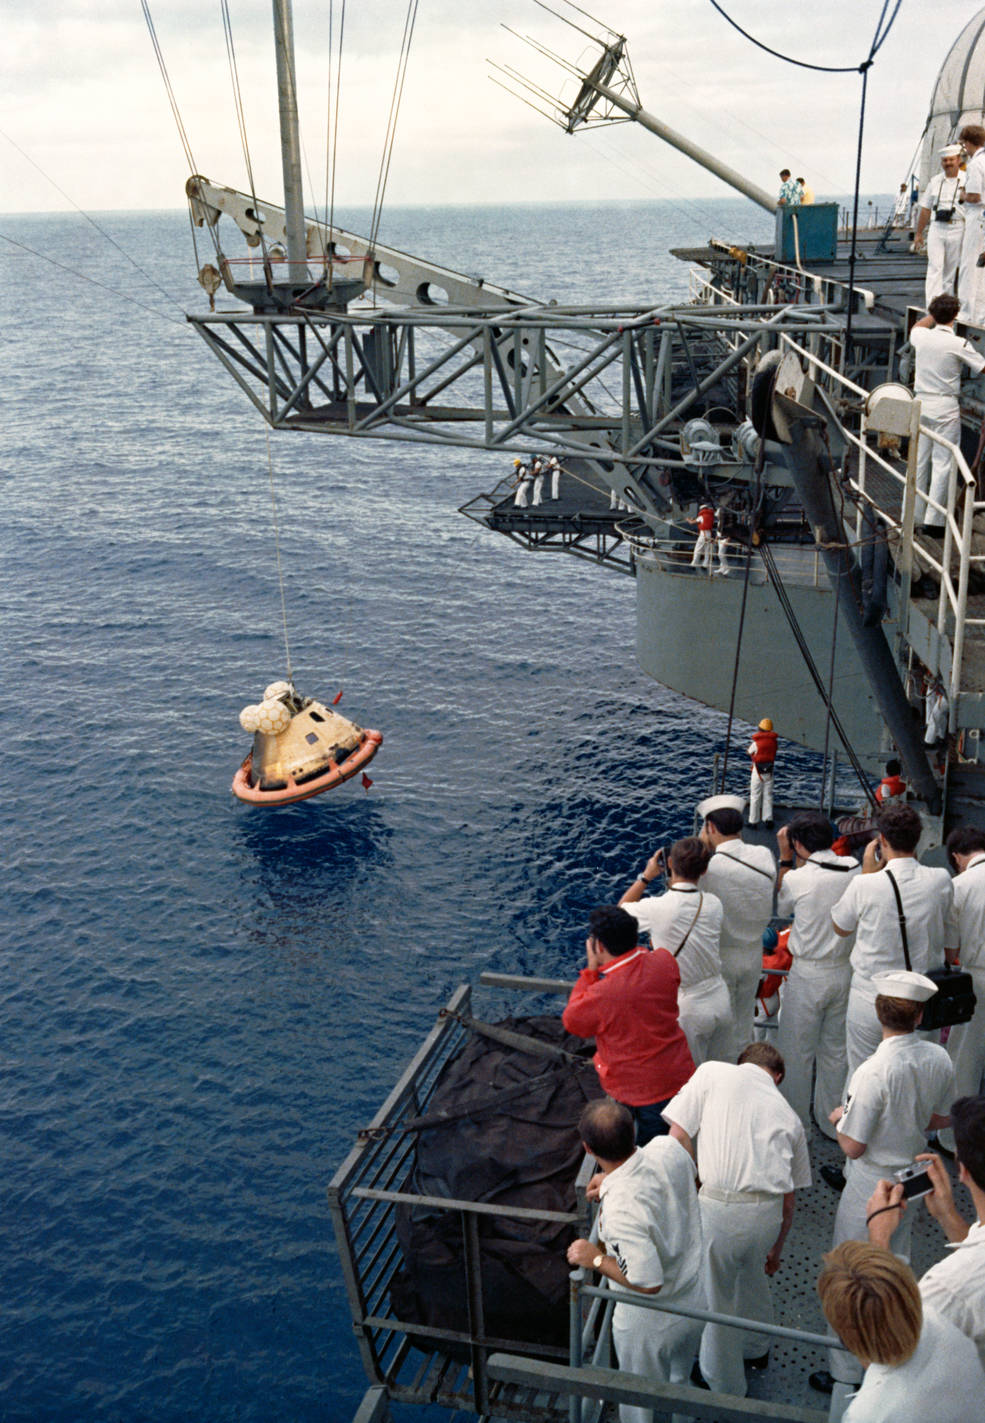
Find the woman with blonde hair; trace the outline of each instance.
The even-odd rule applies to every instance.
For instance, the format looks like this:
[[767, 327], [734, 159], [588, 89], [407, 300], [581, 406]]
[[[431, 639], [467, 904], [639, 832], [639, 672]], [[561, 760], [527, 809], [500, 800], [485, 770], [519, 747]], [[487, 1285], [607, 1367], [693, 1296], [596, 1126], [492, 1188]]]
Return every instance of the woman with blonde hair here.
[[935, 1423], [965, 1423], [981, 1414], [985, 1377], [974, 1343], [932, 1310], [924, 1310], [917, 1283], [908, 1265], [883, 1248], [859, 1241], [846, 1241], [826, 1255], [817, 1286], [824, 1315], [846, 1349], [854, 1353], [866, 1371], [862, 1386], [843, 1415], [844, 1423], [908, 1423], [933, 1419]]

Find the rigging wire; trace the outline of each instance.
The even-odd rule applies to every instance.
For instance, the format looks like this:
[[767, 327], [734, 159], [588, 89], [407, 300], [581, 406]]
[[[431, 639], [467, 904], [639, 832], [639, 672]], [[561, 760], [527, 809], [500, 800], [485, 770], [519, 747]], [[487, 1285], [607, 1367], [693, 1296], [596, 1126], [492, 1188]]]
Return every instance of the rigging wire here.
[[408, 4], [384, 143], [377, 183], [369, 240], [371, 249], [375, 245], [378, 235], [386, 186], [390, 168], [400, 107], [417, 13], [419, 0], [408, 0]]
[[867, 57], [862, 63], [845, 66], [828, 66], [801, 60], [772, 48], [752, 35], [730, 16], [718, 0], [709, 0], [713, 7], [730, 25], [755, 46], [786, 63], [817, 72], [834, 73], [847, 73], [860, 72], [865, 74], [888, 35], [903, 1], [897, 0], [892, 13], [884, 29], [883, 25], [889, 0], [884, 1], [874, 37]]
[[53, 188], [108, 242], [168, 301], [183, 312], [183, 307], [176, 297], [159, 284], [153, 276], [104, 228], [87, 212], [43, 169], [39, 163], [12, 138], [4, 130], [0, 129], [0, 134], [27, 162], [31, 164]]
[[140, 0], [142, 10], [177, 128], [179, 136], [191, 174], [195, 174], [197, 169], [187, 134], [157, 35], [148, 0]]
[[131, 295], [121, 292], [98, 280], [74, 269], [4, 233], [0, 233], [0, 240], [5, 241], [27, 253], [42, 260], [67, 273], [76, 279], [97, 287], [119, 299], [139, 307], [184, 330], [189, 330], [186, 322], [169, 315]]
[[294, 682], [289, 642], [286, 606], [285, 587], [281, 555], [278, 515], [275, 491], [272, 455], [269, 430], [265, 429], [265, 433], [275, 546], [276, 562], [280, 594], [287, 674], [287, 679], [293, 688]]
[[[334, 218], [338, 140], [338, 127], [341, 98], [342, 61], [344, 41], [345, 15], [345, 0], [341, 0], [341, 7], [336, 65], [334, 116], [331, 111], [331, 66], [332, 62], [331, 37], [332, 11], [335, 0], [331, 0], [330, 9], [329, 86], [329, 111], [327, 121], [331, 120], [330, 130], [331, 138], [330, 144], [326, 143], [326, 207], [328, 214], [328, 240], [331, 241], [331, 235], [334, 228]], [[329, 152], [331, 164], [331, 181], [329, 189], [328, 176]], [[328, 254], [326, 246], [326, 259]]]
[[256, 218], [265, 278], [269, 290], [272, 280], [272, 276], [263, 224], [260, 220], [260, 214], [250, 150], [230, 13], [227, 0], [219, 0], [237, 123], [253, 206], [253, 212]]

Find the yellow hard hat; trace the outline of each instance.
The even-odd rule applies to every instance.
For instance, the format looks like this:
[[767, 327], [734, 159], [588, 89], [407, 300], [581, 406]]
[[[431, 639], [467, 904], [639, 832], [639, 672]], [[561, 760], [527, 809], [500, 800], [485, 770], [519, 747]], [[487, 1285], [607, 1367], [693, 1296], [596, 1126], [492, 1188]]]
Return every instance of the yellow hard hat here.
[[771, 719], [767, 717], [761, 720], [758, 725], [758, 729], [764, 731], [773, 731], [773, 724]]
[[520, 458], [515, 458], [513, 462], [515, 467], [519, 466], [522, 462]]

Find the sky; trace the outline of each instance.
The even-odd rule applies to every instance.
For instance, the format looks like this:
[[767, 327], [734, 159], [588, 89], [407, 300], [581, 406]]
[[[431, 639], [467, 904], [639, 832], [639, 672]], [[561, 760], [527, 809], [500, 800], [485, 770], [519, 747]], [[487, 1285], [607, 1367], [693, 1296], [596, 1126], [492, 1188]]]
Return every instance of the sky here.
[[[728, 196], [730, 188], [632, 123], [569, 136], [491, 82], [490, 61], [515, 67], [554, 92], [573, 81], [502, 27], [510, 26], [575, 62], [594, 51], [590, 41], [531, 0], [420, 0], [386, 193], [387, 204], [439, 204]], [[0, 0], [0, 212], [181, 208], [188, 169], [138, 0]], [[847, 194], [853, 187], [861, 76], [812, 73], [764, 54], [731, 28], [707, 0], [588, 0], [584, 8], [626, 37], [642, 105], [768, 190], [775, 191], [780, 166], [807, 176], [818, 196]], [[905, 0], [869, 75], [862, 188], [867, 194], [896, 191], [921, 134], [936, 73], [955, 37], [982, 5], [959, 0]], [[218, 0], [150, 0], [150, 7], [198, 172], [232, 187], [247, 188]], [[372, 205], [406, 12], [402, 0], [347, 0], [335, 186], [338, 207]], [[872, 0], [723, 0], [734, 19], [773, 48], [816, 64], [857, 65], [866, 57], [883, 3]], [[280, 202], [281, 187], [270, 0], [228, 0], [257, 194]], [[342, 0], [294, 0], [308, 211], [325, 198], [329, 13], [337, 31]], [[559, 0], [549, 2], [594, 35], [602, 26]]]

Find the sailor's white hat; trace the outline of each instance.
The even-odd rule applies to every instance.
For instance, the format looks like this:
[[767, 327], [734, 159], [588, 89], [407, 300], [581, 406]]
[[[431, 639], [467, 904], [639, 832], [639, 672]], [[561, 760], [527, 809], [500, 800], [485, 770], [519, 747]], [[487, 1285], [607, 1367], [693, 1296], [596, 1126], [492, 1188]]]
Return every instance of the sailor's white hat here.
[[704, 820], [712, 811], [726, 809], [733, 809], [742, 814], [745, 809], [746, 802], [744, 797], [730, 794], [719, 794], [707, 798], [700, 802], [697, 808], [698, 815]]
[[936, 984], [926, 976], [915, 972], [900, 970], [874, 976], [872, 982], [877, 994], [921, 1003], [926, 1002], [938, 991]]
[[961, 156], [963, 152], [963, 146], [959, 143], [953, 143], [943, 146], [939, 151], [940, 157], [952, 157]]

